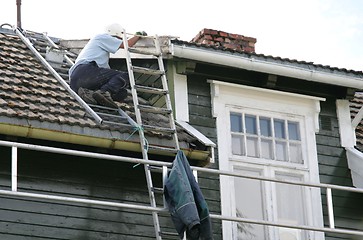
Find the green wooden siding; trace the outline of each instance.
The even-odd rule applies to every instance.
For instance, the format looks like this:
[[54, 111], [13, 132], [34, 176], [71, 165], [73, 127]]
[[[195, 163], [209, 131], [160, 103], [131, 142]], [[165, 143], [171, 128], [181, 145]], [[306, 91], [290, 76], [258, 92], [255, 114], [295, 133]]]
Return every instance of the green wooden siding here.
[[[188, 93], [189, 115], [189, 123], [215, 143], [217, 144], [216, 128], [216, 124], [215, 120], [212, 116], [211, 109], [211, 104], [210, 87], [205, 78], [194, 76], [188, 77]], [[203, 187], [210, 189], [203, 192], [206, 199], [211, 213], [221, 214], [220, 190], [219, 176], [205, 173], [199, 173], [199, 184]], [[215, 240], [222, 239], [222, 230], [221, 221], [217, 220], [212, 220], [213, 226], [214, 238]], [[215, 148], [215, 163], [208, 166], [210, 168], [218, 169], [218, 152]]]
[[[318, 156], [320, 179], [321, 183], [326, 183], [352, 187], [352, 182], [349, 168], [348, 168], [345, 150], [340, 146], [339, 129], [338, 121], [336, 111], [335, 99], [331, 98], [324, 102], [321, 102], [320, 127], [320, 131], [316, 135]], [[339, 191], [333, 190], [333, 199], [335, 219], [335, 228], [358, 229], [363, 230], [363, 194]], [[329, 227], [325, 189], [322, 193], [322, 197], [324, 217], [324, 226]], [[338, 234], [330, 234], [326, 234], [326, 240], [349, 239], [362, 239], [360, 238], [353, 238], [353, 236]]]

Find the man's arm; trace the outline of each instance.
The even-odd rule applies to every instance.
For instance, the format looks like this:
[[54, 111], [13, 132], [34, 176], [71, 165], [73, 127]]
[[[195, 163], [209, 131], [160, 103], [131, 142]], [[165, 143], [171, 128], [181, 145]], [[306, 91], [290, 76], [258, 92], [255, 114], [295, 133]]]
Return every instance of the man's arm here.
[[[128, 39], [128, 46], [131, 47], [140, 39], [140, 36], [133, 36], [132, 38]], [[124, 44], [122, 43], [119, 48], [124, 48]]]

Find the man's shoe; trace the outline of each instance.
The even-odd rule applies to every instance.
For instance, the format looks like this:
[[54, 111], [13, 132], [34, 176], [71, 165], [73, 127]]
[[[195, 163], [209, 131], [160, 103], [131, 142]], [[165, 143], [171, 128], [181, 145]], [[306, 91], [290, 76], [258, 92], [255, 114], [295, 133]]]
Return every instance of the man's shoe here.
[[78, 94], [86, 103], [91, 104], [97, 104], [97, 101], [94, 99], [93, 95], [94, 91], [84, 88], [80, 87], [78, 91]]
[[118, 108], [118, 106], [113, 100], [111, 97], [111, 95], [108, 91], [104, 91], [98, 90], [94, 92], [92, 96], [97, 102], [99, 104], [103, 106], [109, 107], [112, 108]]

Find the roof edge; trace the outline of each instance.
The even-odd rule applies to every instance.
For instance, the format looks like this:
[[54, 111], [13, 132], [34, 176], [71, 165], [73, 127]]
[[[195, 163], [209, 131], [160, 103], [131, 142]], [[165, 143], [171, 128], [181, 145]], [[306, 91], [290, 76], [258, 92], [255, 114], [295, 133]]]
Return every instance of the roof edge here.
[[363, 78], [341, 74], [327, 73], [327, 72], [309, 69], [283, 64], [277, 62], [265, 61], [255, 58], [252, 55], [249, 57], [238, 56], [234, 54], [229, 54], [221, 51], [215, 52], [205, 49], [198, 48], [185, 45], [177, 45], [172, 43], [171, 52], [172, 56], [182, 58], [205, 62], [248, 70], [296, 78], [316, 82], [358, 89], [363, 89]]

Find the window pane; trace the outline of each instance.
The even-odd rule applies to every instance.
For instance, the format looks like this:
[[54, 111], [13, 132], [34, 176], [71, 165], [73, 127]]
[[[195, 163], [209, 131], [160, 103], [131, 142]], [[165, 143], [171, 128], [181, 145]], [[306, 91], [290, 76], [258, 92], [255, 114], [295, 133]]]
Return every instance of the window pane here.
[[[276, 183], [277, 214], [278, 222], [290, 224], [301, 225], [305, 225], [304, 202], [303, 187], [295, 185]], [[306, 232], [300, 230], [296, 230], [290, 231], [287, 229], [281, 228], [283, 229], [279, 229], [279, 234], [282, 240], [284, 235], [285, 237], [290, 236], [286, 239], [306, 239]], [[300, 176], [294, 176], [288, 175], [284, 173], [276, 173], [276, 178], [281, 180], [294, 181], [300, 181], [302, 180]]]
[[277, 160], [284, 161], [288, 160], [287, 159], [287, 152], [286, 154], [287, 149], [286, 142], [276, 141], [276, 156]]
[[302, 155], [302, 151], [301, 144], [295, 143], [290, 143], [290, 161], [294, 163], [303, 163]]
[[272, 140], [264, 139], [262, 139], [261, 142], [261, 157], [267, 159], [273, 159], [273, 149]]
[[297, 122], [288, 122], [288, 126], [289, 138], [291, 140], [300, 140], [299, 125], [299, 123]]
[[252, 134], [257, 134], [257, 133], [256, 116], [248, 115], [245, 116], [246, 131], [247, 133]]
[[230, 116], [231, 131], [234, 132], [242, 132], [242, 118], [241, 114], [231, 113]]
[[263, 136], [270, 137], [271, 135], [271, 128], [270, 119], [268, 118], [260, 118], [260, 127], [261, 135]]
[[247, 137], [247, 156], [256, 157], [258, 157], [258, 139], [254, 137]]
[[284, 120], [278, 120], [274, 119], [274, 123], [275, 137], [278, 138], [284, 139], [286, 138], [285, 131], [285, 125]]
[[[266, 220], [264, 215], [265, 211], [264, 205], [263, 182], [261, 181], [254, 180], [236, 177], [234, 183], [235, 190], [236, 213], [236, 217], [242, 217], [250, 219]], [[255, 240], [268, 239], [267, 230], [267, 226], [245, 223], [236, 223], [237, 227], [236, 231], [237, 231], [238, 240], [242, 239]], [[261, 172], [249, 170], [237, 170], [236, 172], [246, 175], [259, 176]]]
[[244, 152], [244, 144], [243, 136], [233, 135], [232, 136], [232, 154], [239, 155], [245, 155]]

